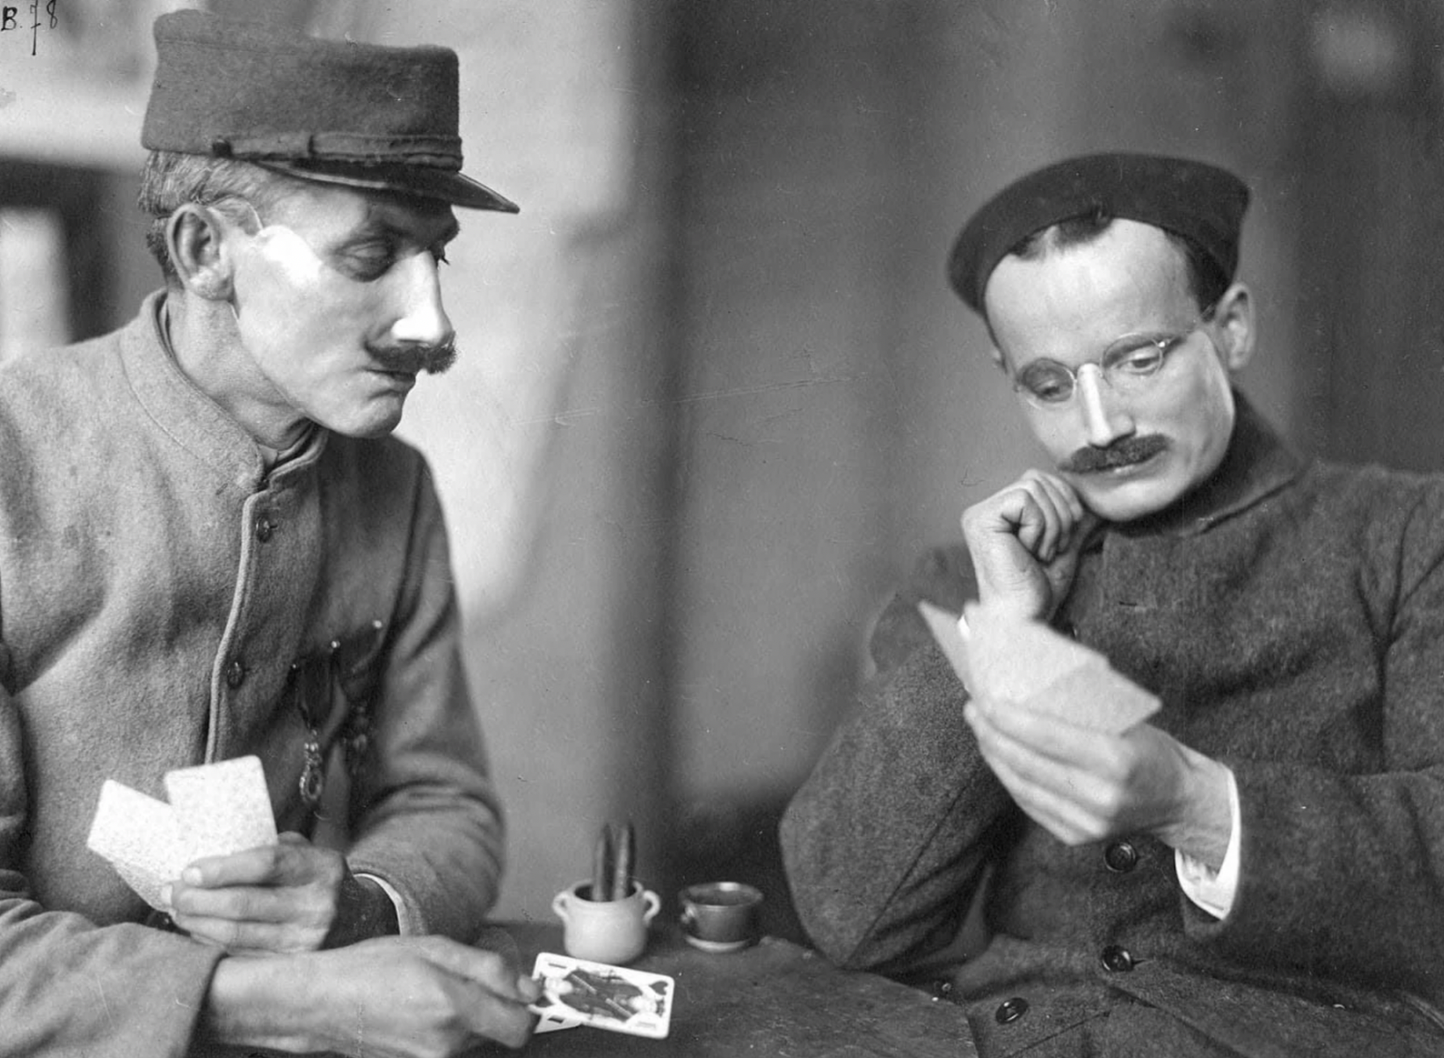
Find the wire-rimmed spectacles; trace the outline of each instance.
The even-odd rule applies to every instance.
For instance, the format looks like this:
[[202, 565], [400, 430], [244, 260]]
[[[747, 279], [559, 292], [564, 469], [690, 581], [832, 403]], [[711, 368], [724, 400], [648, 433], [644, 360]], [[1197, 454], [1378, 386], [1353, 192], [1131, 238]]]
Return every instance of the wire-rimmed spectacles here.
[[1097, 359], [1072, 368], [1056, 360], [1042, 358], [1032, 361], [1013, 377], [1013, 388], [1036, 408], [1054, 410], [1070, 405], [1076, 393], [1078, 376], [1085, 368], [1094, 367], [1111, 389], [1120, 394], [1136, 393], [1146, 388], [1166, 363], [1168, 356], [1210, 319], [1211, 307], [1188, 332], [1160, 334], [1142, 333], [1127, 335], [1111, 343]]

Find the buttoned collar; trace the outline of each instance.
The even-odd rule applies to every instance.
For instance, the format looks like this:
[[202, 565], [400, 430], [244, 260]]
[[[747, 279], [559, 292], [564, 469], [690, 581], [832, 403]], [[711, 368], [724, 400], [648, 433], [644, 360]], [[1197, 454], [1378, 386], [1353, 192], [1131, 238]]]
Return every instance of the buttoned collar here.
[[1236, 416], [1233, 434], [1223, 460], [1213, 475], [1203, 484], [1176, 503], [1158, 514], [1127, 523], [1110, 525], [1108, 529], [1130, 536], [1157, 533], [1184, 536], [1201, 534], [1230, 517], [1250, 508], [1295, 480], [1303, 472], [1304, 464], [1255, 410], [1241, 392], [1234, 390]]
[[[197, 459], [207, 464], [243, 490], [250, 492], [262, 487], [267, 480], [268, 462], [260, 447], [242, 425], [186, 376], [167, 346], [162, 314], [166, 293], [162, 289], [145, 298], [138, 316], [120, 332], [121, 357], [133, 394], [156, 426]], [[311, 431], [304, 447], [277, 469], [276, 478], [314, 464], [324, 448], [328, 431], [318, 428]]]

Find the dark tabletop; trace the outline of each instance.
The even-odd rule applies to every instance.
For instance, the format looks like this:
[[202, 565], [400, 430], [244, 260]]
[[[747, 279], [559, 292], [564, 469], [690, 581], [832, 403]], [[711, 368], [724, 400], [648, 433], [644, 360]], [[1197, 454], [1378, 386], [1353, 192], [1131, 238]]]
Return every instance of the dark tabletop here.
[[[792, 1058], [823, 1058], [827, 1056], [895, 1058], [966, 1058], [977, 1053], [962, 1009], [877, 975], [837, 970], [818, 954], [786, 940], [767, 938], [740, 952], [710, 955], [685, 944], [675, 926], [654, 925], [648, 951], [631, 967], [674, 977], [676, 990], [668, 1039], [652, 1040], [584, 1026], [534, 1037], [522, 1053], [547, 1056], [592, 1055], [686, 1056], [700, 1058], [785, 1054]], [[538, 951], [562, 952], [560, 925], [509, 922], [492, 927], [481, 940], [482, 946], [506, 950], [529, 970]]]

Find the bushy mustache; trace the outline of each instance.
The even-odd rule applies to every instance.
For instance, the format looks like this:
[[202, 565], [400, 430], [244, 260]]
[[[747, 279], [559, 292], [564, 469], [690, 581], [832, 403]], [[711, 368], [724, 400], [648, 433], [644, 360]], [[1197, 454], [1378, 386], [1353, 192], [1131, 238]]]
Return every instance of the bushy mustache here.
[[1171, 444], [1163, 435], [1152, 434], [1126, 437], [1111, 445], [1101, 448], [1090, 446], [1080, 449], [1058, 466], [1062, 472], [1078, 474], [1096, 473], [1143, 462], [1166, 450]]
[[458, 353], [454, 340], [441, 344], [410, 345], [394, 347], [373, 347], [368, 350], [384, 371], [417, 375], [423, 371], [430, 374], [442, 374], [457, 361]]

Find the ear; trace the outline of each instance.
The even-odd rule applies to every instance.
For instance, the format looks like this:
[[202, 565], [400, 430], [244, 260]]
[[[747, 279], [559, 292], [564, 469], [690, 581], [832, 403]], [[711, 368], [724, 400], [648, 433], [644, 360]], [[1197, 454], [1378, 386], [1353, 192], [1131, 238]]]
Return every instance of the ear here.
[[219, 212], [193, 203], [186, 203], [176, 209], [167, 222], [166, 239], [171, 261], [185, 290], [205, 300], [216, 301], [228, 300], [232, 293], [232, 265], [233, 233]]
[[1240, 283], [1235, 283], [1227, 289], [1216, 303], [1211, 322], [1218, 339], [1218, 347], [1225, 367], [1231, 372], [1238, 371], [1248, 363], [1252, 356], [1255, 340], [1254, 316], [1251, 296], [1247, 287]]

